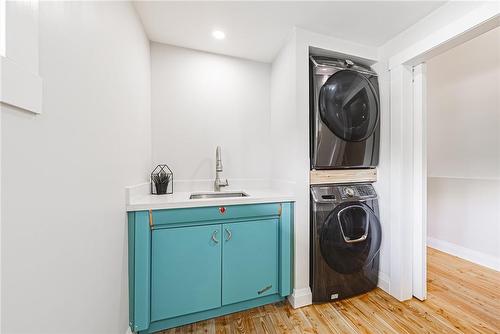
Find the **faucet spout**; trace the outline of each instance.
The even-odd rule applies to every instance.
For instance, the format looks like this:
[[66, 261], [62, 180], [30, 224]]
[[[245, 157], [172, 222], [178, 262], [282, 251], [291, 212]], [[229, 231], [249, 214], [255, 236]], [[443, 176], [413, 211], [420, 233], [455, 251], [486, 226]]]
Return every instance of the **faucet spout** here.
[[214, 191], [219, 192], [221, 187], [225, 187], [229, 185], [228, 180], [223, 181], [221, 178], [221, 173], [223, 172], [223, 168], [221, 156], [221, 150], [220, 146], [217, 146], [216, 151], [216, 177], [214, 183]]
[[221, 157], [221, 150], [220, 146], [217, 146], [216, 151], [216, 172], [221, 172], [223, 171], [223, 167]]

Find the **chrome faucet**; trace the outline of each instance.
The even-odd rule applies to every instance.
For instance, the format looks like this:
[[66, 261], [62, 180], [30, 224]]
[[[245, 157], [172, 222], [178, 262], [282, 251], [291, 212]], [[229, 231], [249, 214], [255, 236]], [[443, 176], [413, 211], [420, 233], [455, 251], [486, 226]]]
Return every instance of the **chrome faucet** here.
[[221, 157], [221, 150], [220, 146], [217, 146], [216, 153], [216, 177], [214, 183], [214, 191], [219, 192], [221, 187], [225, 187], [229, 185], [228, 180], [222, 181], [220, 173], [222, 173], [223, 169]]

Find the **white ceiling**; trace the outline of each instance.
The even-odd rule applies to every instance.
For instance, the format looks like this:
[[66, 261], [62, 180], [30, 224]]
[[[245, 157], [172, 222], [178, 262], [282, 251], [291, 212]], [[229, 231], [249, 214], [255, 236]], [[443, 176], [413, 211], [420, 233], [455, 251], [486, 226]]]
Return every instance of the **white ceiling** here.
[[[191, 2], [173, 2], [141, 1], [134, 3], [145, 28], [147, 34], [152, 41], [266, 62], [271, 62], [283, 44], [293, 26], [370, 46], [380, 46], [443, 4], [443, 1], [381, 2], [377, 1], [365, 2], [353, 1], [347, 2], [302, 2], [280, 1], [217, 2], [213, 1]], [[226, 32], [226, 40], [216, 40], [210, 35], [215, 28]]]

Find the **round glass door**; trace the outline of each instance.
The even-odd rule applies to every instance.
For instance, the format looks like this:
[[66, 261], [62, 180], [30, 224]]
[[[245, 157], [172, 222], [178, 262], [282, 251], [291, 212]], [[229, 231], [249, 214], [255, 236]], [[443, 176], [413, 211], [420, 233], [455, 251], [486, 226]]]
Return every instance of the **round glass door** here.
[[360, 73], [348, 70], [342, 70], [332, 75], [320, 89], [319, 98], [319, 110], [321, 119], [336, 136], [346, 141], [362, 141], [369, 137], [375, 129], [378, 121], [379, 113], [378, 99], [376, 90], [367, 78]]
[[381, 227], [378, 219], [374, 212], [365, 203], [359, 202], [343, 203], [330, 213], [320, 231], [320, 248], [322, 256], [330, 267], [337, 272], [344, 274], [350, 274], [358, 272], [365, 266], [370, 263], [379, 251], [381, 242]]

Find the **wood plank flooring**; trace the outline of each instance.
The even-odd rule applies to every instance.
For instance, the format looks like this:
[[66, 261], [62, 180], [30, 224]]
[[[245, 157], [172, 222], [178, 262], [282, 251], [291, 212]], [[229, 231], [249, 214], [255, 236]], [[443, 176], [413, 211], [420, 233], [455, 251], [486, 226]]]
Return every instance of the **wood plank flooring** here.
[[361, 296], [333, 303], [309, 306], [294, 310], [285, 302], [265, 306], [161, 332], [162, 334], [185, 333], [333, 333], [341, 334], [348, 333], [500, 333], [500, 273], [477, 265], [433, 249], [428, 248], [428, 298], [424, 303], [415, 299], [404, 302], [398, 301], [380, 289], [376, 290]]

